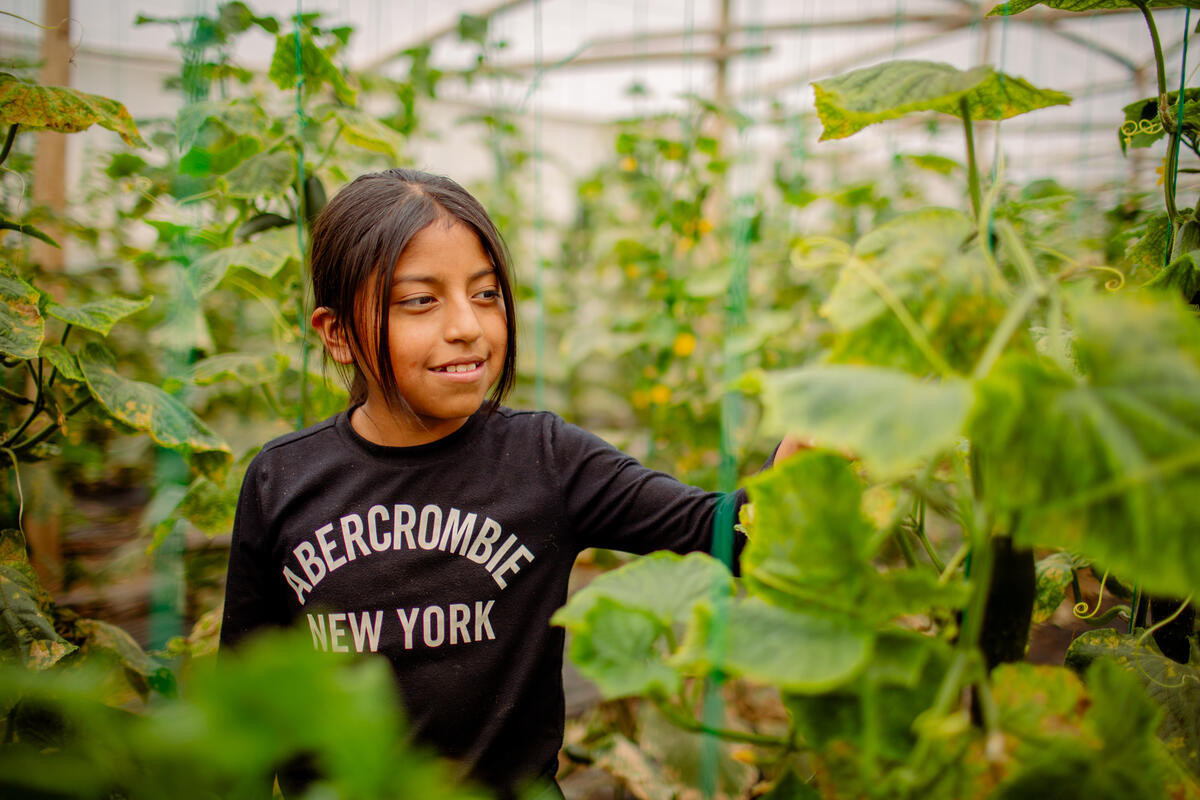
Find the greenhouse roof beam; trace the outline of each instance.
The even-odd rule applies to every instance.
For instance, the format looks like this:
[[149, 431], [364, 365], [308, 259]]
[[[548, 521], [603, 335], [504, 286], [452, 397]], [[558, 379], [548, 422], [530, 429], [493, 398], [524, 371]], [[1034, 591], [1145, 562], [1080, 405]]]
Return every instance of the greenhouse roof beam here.
[[1045, 29], [1051, 34], [1084, 48], [1105, 56], [1123, 66], [1131, 72], [1136, 72], [1140, 67], [1132, 59], [1120, 52], [1098, 41], [1062, 28], [1056, 24], [1052, 23], [1047, 25]]
[[[431, 45], [443, 37], [459, 32], [461, 15], [454, 22], [428, 32], [421, 39], [406, 44], [402, 47], [379, 56], [364, 65], [363, 69], [369, 71], [378, 69], [391, 62], [403, 56], [410, 50]], [[499, 15], [530, 2], [530, 0], [499, 0], [493, 4], [470, 15], [471, 16], [490, 20]]]
[[496, 64], [492, 67], [498, 72], [521, 73], [545, 69], [581, 66], [591, 66], [609, 64], [621, 64], [633, 62], [703, 60], [726, 60], [742, 57], [764, 56], [772, 52], [770, 45], [757, 45], [755, 46], [718, 48], [704, 51], [665, 50], [632, 54], [586, 55], [568, 55], [556, 60], [548, 59], [500, 64]]

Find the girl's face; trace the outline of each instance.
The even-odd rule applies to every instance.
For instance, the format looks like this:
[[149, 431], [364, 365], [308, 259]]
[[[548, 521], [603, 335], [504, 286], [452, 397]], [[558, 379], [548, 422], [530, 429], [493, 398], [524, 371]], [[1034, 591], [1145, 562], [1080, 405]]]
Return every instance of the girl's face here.
[[[395, 380], [412, 413], [390, 407], [370, 368], [363, 369], [368, 385], [367, 398], [350, 419], [356, 430], [367, 439], [384, 445], [407, 446], [435, 441], [457, 430], [479, 407], [503, 368], [507, 344], [506, 314], [500, 286], [491, 263], [474, 231], [460, 222], [449, 218], [436, 220], [412, 238], [394, 268], [392, 291], [387, 311], [388, 346]], [[331, 343], [328, 326], [336, 326], [327, 309], [317, 309], [312, 319], [335, 360], [350, 364], [353, 356], [335, 333]], [[362, 308], [376, 308], [375, 298], [367, 298]], [[370, 359], [375, 350], [373, 342], [366, 348]]]

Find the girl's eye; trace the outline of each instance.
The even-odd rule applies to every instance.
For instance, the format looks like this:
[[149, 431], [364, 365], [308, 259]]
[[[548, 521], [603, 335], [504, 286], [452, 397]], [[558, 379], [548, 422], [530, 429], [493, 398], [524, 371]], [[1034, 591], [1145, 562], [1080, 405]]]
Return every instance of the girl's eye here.
[[498, 299], [501, 296], [499, 290], [495, 288], [488, 288], [477, 293], [476, 297], [480, 299], [490, 301]]
[[435, 297], [428, 295], [422, 295], [403, 299], [398, 302], [400, 306], [408, 308], [421, 308], [430, 305], [435, 302]]

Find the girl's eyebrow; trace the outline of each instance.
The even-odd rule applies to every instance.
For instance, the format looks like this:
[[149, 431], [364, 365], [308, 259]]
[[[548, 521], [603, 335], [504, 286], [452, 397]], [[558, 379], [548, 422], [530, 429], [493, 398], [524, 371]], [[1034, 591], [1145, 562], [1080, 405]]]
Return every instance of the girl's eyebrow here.
[[[432, 284], [436, 284], [441, 283], [441, 279], [434, 276], [420, 276], [398, 275], [393, 280], [393, 284], [413, 282]], [[468, 282], [473, 282], [482, 278], [495, 274], [495, 268], [490, 266], [474, 273], [468, 278]]]

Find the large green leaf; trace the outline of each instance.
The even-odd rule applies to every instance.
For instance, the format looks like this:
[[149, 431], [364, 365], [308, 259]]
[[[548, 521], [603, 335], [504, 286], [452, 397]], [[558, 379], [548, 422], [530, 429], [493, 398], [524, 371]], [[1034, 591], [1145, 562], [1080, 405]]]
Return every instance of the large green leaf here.
[[979, 66], [964, 72], [950, 65], [936, 62], [899, 60], [886, 62], [813, 83], [818, 114], [823, 126], [822, 140], [845, 138], [873, 123], [899, 118], [913, 112], [936, 111], [962, 118], [964, 102], [972, 119], [1002, 120], [1042, 107], [1071, 103], [1068, 95], [1052, 90], [1038, 89], [1022, 79], [998, 72], [989, 66]]
[[79, 367], [74, 354], [62, 345], [44, 342], [39, 352], [40, 357], [45, 358], [57, 369], [62, 378], [74, 381], [83, 381], [84, 377]]
[[234, 134], [248, 135], [261, 134], [265, 124], [264, 112], [261, 106], [253, 103], [235, 99], [228, 101], [204, 101], [186, 104], [179, 110], [176, 120], [176, 138], [179, 149], [185, 152], [191, 148], [205, 123], [211, 120], [217, 122]]
[[727, 568], [719, 561], [701, 553], [680, 555], [666, 551], [660, 551], [637, 559], [619, 568], [600, 575], [584, 588], [574, 594], [566, 605], [559, 609], [552, 618], [552, 623], [576, 631], [580, 630], [588, 613], [601, 598], [607, 598], [626, 607], [642, 611], [664, 628], [689, 621], [696, 604], [713, 596], [714, 592], [723, 595], [732, 594], [733, 580]]
[[694, 675], [704, 675], [713, 670], [799, 693], [820, 693], [845, 683], [861, 670], [871, 656], [874, 635], [872, 630], [849, 619], [813, 615], [768, 604], [758, 597], [749, 597], [698, 605], [685, 641], [670, 662]]
[[36, 357], [43, 340], [45, 322], [39, 310], [40, 292], [24, 280], [5, 262], [0, 259], [0, 352], [6, 356], [22, 359], [31, 359]]
[[79, 365], [85, 375], [89, 391], [111, 416], [136, 429], [147, 432], [155, 442], [164, 447], [181, 452], [210, 451], [230, 453], [229, 447], [181, 402], [154, 385], [125, 378], [116, 371], [116, 360], [106, 348], [95, 343], [89, 343], [79, 355]]
[[[1084, 12], [1108, 9], [1136, 9], [1137, 5], [1131, 0], [1009, 0], [992, 8], [988, 15], [1008, 16], [1022, 12], [1037, 5], [1043, 5], [1053, 9], [1074, 12]], [[1177, 8], [1181, 7], [1200, 8], [1200, 0], [1147, 0], [1146, 5], [1152, 8]]]
[[275, 151], [257, 154], [245, 159], [225, 175], [226, 194], [233, 197], [250, 198], [279, 195], [286, 191], [293, 185], [296, 175], [296, 158], [287, 151]]
[[1194, 250], [1181, 255], [1159, 271], [1156, 275], [1144, 284], [1145, 288], [1171, 292], [1175, 293], [1189, 301], [1200, 289], [1200, 267], [1197, 263], [1197, 256], [1200, 252]]
[[[954, 369], [969, 373], [1005, 312], [1005, 300], [990, 276], [984, 256], [973, 239], [977, 227], [967, 216], [956, 210], [932, 207], [898, 216], [860, 238], [841, 270], [835, 288], [820, 309], [839, 333], [830, 350], [832, 360], [897, 367], [921, 375], [942, 367], [934, 359], [939, 357]], [[923, 337], [928, 344], [923, 348], [915, 337]]]
[[897, 370], [869, 366], [825, 365], [768, 373], [763, 377], [764, 430], [774, 435], [792, 433], [811, 438], [817, 445], [834, 449], [847, 448], [863, 461], [873, 476], [882, 479], [900, 476], [926, 459], [954, 445], [961, 436], [972, 398], [970, 383], [955, 379], [943, 381], [924, 380]]
[[194, 294], [200, 297], [208, 293], [220, 283], [230, 268], [237, 267], [248, 269], [267, 278], [272, 278], [291, 261], [299, 262], [301, 256], [296, 230], [291, 227], [270, 229], [249, 242], [216, 250], [200, 258], [187, 268], [186, 279]]
[[122, 104], [114, 100], [64, 87], [46, 86], [25, 82], [8, 73], [0, 72], [0, 126], [18, 124], [25, 128], [49, 130], [66, 133], [78, 132], [96, 124], [118, 133], [127, 144], [138, 147], [149, 147], [140, 135], [130, 114]]
[[76, 307], [62, 305], [52, 301], [47, 306], [46, 313], [50, 316], [72, 325], [94, 331], [106, 336], [117, 321], [148, 307], [153, 300], [152, 296], [134, 300], [113, 296]]
[[1200, 327], [1181, 300], [1142, 292], [1114, 296], [1078, 295], [1069, 304], [1076, 358], [1082, 375], [1073, 374], [1048, 361], [1019, 356], [1003, 357], [991, 374], [977, 384], [977, 401], [968, 425], [978, 462], [982, 496], [995, 513], [1013, 515], [1020, 543], [1056, 546], [1098, 562], [1153, 592], [1185, 596], [1200, 586], [1200, 552], [1193, 543], [1200, 525], [1200, 421]]
[[653, 615], [640, 608], [631, 608], [601, 595], [589, 607], [573, 632], [569, 649], [571, 658], [582, 674], [594, 682], [606, 698], [651, 694], [660, 696], [677, 692], [682, 680], [681, 675], [665, 663], [658, 643], [663, 633], [663, 626]]
[[1072, 585], [1075, 578], [1075, 570], [1084, 565], [1075, 556], [1065, 552], [1056, 552], [1038, 560], [1036, 564], [1036, 594], [1032, 622], [1037, 623], [1048, 621], [1066, 598], [1067, 587]]
[[1081, 671], [1099, 657], [1110, 658], [1137, 677], [1148, 695], [1162, 708], [1163, 716], [1158, 735], [1168, 749], [1196, 775], [1200, 777], [1200, 671], [1193, 665], [1180, 664], [1164, 656], [1152, 647], [1152, 639], [1139, 646], [1138, 637], [1120, 633], [1110, 628], [1085, 631], [1071, 643], [1066, 655], [1066, 664]]

